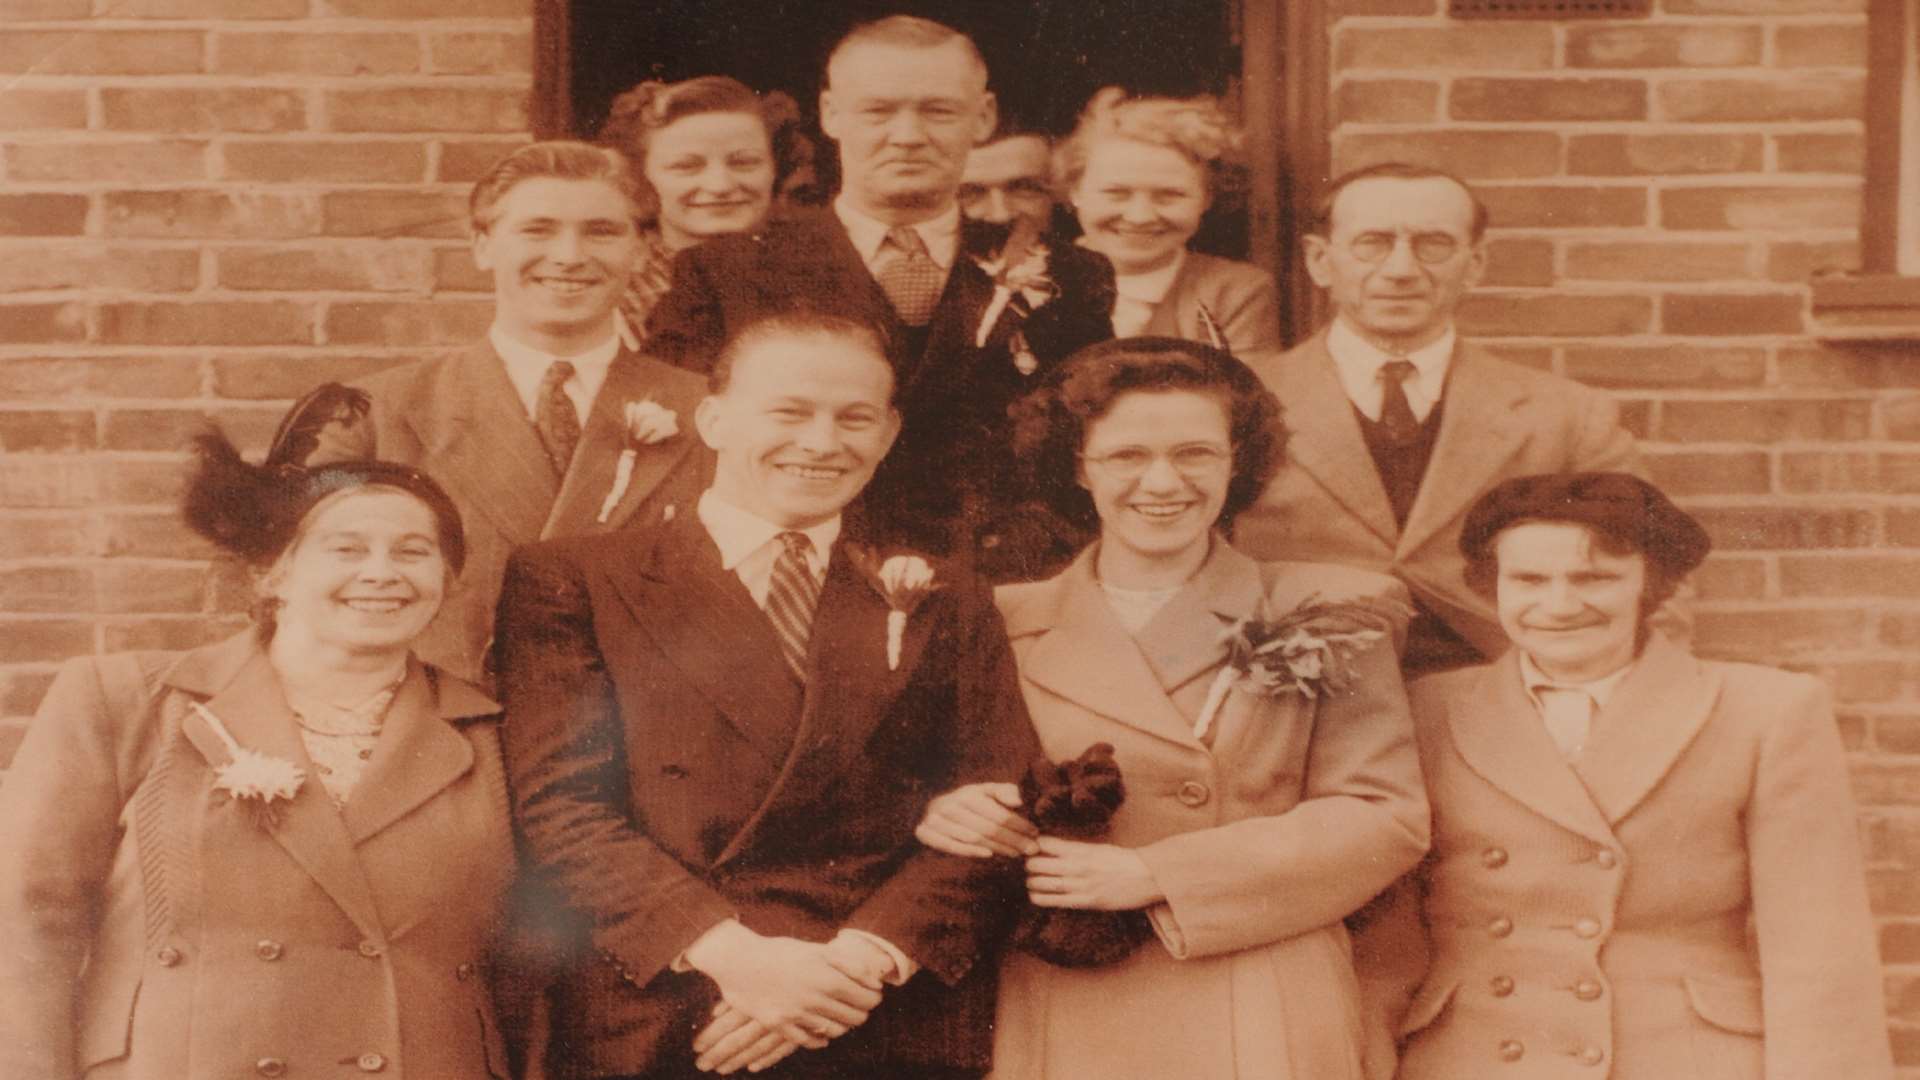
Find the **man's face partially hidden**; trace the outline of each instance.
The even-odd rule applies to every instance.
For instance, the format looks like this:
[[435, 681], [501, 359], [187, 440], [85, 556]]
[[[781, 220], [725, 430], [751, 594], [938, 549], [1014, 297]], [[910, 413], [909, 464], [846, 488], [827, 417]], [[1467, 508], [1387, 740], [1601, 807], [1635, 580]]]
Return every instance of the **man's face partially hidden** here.
[[1044, 230], [1048, 224], [1053, 204], [1049, 183], [1050, 150], [1045, 140], [1036, 135], [1013, 135], [972, 149], [966, 160], [958, 195], [961, 212], [970, 219], [1009, 226], [1019, 219], [1029, 219]]
[[960, 41], [932, 47], [909, 47], [873, 42], [857, 43], [846, 48], [829, 64], [829, 85], [821, 97], [822, 130], [839, 144], [843, 191], [863, 212], [886, 220], [897, 213], [942, 211], [953, 199], [970, 149], [991, 134], [997, 115], [993, 96], [985, 88], [984, 73]]

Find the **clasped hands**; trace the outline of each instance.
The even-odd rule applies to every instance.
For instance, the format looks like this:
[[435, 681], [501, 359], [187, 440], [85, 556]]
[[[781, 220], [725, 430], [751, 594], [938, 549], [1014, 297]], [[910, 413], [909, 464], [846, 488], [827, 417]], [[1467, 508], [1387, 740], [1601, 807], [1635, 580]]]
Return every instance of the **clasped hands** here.
[[858, 935], [844, 932], [825, 944], [784, 937], [762, 936], [731, 919], [700, 938], [685, 953], [687, 965], [713, 979], [723, 996], [711, 1022], [695, 1037], [696, 1068], [725, 1075], [741, 1070], [761, 1072], [801, 1048], [818, 1049], [863, 1023], [881, 999], [884, 982], [895, 970], [895, 962], [879, 945]]
[[1126, 911], [1147, 908], [1166, 898], [1146, 861], [1133, 849], [1112, 844], [1079, 842], [1041, 834], [1020, 812], [1019, 786], [1009, 783], [974, 783], [933, 798], [914, 835], [925, 846], [948, 854], [978, 858], [1001, 857], [1024, 858], [1029, 901], [1038, 907], [1103, 911]]

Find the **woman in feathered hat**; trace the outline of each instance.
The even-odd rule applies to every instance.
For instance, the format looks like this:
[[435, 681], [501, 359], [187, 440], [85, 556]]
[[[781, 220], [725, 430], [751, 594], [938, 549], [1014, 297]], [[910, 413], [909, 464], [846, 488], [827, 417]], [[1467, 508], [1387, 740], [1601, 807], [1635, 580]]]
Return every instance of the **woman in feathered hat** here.
[[460, 517], [434, 480], [413, 468], [374, 460], [301, 468], [318, 427], [365, 410], [357, 393], [330, 384], [294, 406], [262, 466], [249, 465], [220, 434], [204, 434], [183, 510], [191, 527], [258, 571], [254, 626], [226, 641], [181, 653], [127, 653], [73, 660], [59, 674], [27, 732], [0, 793], [0, 1076], [42, 1077], [337, 1076], [361, 1071], [392, 1077], [479, 1078], [509, 1074], [485, 978], [491, 934], [515, 864], [498, 740], [499, 707], [474, 688], [412, 658], [408, 645], [433, 616], [464, 555]]

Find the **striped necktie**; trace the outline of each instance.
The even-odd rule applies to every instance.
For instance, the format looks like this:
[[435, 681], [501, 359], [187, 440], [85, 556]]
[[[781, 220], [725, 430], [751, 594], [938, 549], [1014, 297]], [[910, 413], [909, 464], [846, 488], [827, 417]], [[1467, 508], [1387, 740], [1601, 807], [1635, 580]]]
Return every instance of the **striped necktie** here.
[[806, 679], [809, 639], [821, 588], [806, 559], [812, 543], [803, 532], [789, 530], [778, 535], [782, 547], [773, 564], [765, 604], [765, 610], [776, 632], [783, 658], [798, 679], [804, 684]]

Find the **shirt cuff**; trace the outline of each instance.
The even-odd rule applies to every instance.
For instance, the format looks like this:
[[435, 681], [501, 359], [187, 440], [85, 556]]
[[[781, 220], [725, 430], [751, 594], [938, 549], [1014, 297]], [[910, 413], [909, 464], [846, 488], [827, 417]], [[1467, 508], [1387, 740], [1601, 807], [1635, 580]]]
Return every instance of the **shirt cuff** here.
[[738, 919], [728, 919], [711, 928], [705, 932], [684, 950], [673, 959], [669, 966], [669, 970], [674, 973], [688, 973], [696, 970], [687, 959], [687, 954], [701, 942], [711, 935], [730, 924], [738, 924]]
[[874, 945], [887, 954], [894, 964], [894, 972], [882, 981], [893, 986], [903, 986], [918, 970], [919, 966], [902, 951], [886, 939], [867, 931], [851, 928], [844, 928], [839, 931], [840, 936], [853, 935]]

